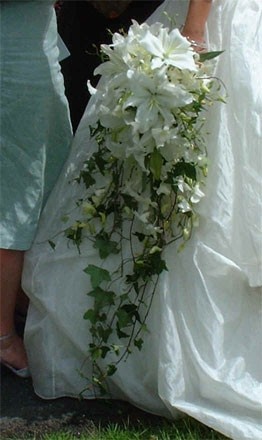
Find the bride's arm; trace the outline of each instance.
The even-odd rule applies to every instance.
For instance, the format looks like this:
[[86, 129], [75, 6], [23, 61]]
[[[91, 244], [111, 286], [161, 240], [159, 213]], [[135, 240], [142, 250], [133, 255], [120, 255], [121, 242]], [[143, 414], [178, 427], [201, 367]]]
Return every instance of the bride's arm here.
[[187, 14], [185, 23], [183, 27], [182, 34], [190, 40], [199, 44], [199, 48], [201, 49], [201, 47], [204, 43], [205, 25], [211, 8], [212, 0], [190, 0]]

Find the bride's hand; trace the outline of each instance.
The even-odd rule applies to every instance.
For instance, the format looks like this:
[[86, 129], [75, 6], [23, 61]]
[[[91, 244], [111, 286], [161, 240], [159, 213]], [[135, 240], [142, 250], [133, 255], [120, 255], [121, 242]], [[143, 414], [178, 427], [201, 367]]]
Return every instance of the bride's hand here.
[[204, 37], [199, 37], [199, 35], [195, 36], [191, 33], [190, 32], [186, 32], [185, 33], [184, 28], [181, 33], [183, 36], [187, 38], [187, 39], [194, 51], [198, 53], [201, 52], [201, 53], [207, 51], [207, 45], [205, 40]]
[[205, 26], [207, 18], [211, 8], [212, 0], [190, 0], [186, 20], [184, 26], [181, 32], [183, 36], [185, 36], [191, 44], [192, 48], [197, 52], [202, 52], [207, 50], [207, 48], [204, 37], [205, 33]]

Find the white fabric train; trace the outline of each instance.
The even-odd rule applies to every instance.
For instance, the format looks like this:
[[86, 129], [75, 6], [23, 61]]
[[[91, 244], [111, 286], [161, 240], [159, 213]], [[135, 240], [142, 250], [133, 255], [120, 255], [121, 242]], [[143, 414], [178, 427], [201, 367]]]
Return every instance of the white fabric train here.
[[[226, 50], [217, 60], [215, 74], [225, 83], [228, 93], [227, 105], [217, 105], [207, 114], [208, 140], [210, 168], [205, 197], [200, 207], [201, 220], [199, 227], [183, 252], [177, 253], [176, 247], [169, 248], [165, 256], [170, 270], [162, 276], [148, 322], [150, 329], [142, 352], [134, 352], [111, 379], [110, 385], [114, 398], [126, 400], [149, 412], [171, 418], [175, 418], [185, 413], [235, 440], [257, 440], [262, 438], [261, 421], [261, 332], [261, 286], [262, 282], [261, 259], [262, 249], [261, 226], [261, 125], [262, 103], [261, 73], [262, 33], [262, 0], [213, 0], [212, 9], [206, 29], [211, 50]], [[93, 248], [88, 245], [83, 246], [81, 255], [67, 243], [63, 235], [56, 237], [57, 249], [53, 251], [46, 241], [63, 228], [60, 217], [69, 211], [83, 190], [80, 186], [68, 183], [92, 146], [88, 132], [88, 121], [92, 114], [92, 99], [78, 129], [65, 172], [58, 183], [46, 207], [35, 244], [26, 257], [23, 284], [31, 300], [25, 335], [35, 390], [43, 398], [56, 398], [62, 396], [77, 396], [87, 383], [77, 372], [80, 368], [89, 376], [92, 367], [85, 361], [89, 339], [88, 324], [81, 318], [90, 300], [85, 294], [89, 289], [89, 278], [81, 271], [91, 262], [96, 265], [97, 258]], [[180, 13], [178, 23], [183, 22], [187, 1], [168, 0], [151, 16], [150, 21], [165, 19], [160, 11], [165, 10], [170, 14]], [[87, 392], [85, 398], [95, 397]]]

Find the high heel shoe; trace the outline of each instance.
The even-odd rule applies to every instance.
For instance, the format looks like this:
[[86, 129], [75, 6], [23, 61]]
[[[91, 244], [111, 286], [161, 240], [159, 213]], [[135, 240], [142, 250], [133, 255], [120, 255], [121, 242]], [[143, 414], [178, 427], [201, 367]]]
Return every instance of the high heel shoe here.
[[[23, 368], [21, 369], [17, 369], [11, 365], [7, 362], [3, 360], [1, 356], [1, 352], [2, 352], [8, 349], [10, 347], [5, 347], [7, 348], [0, 348], [0, 363], [2, 365], [8, 369], [17, 376], [21, 378], [26, 378], [30, 377], [30, 372], [28, 367]], [[12, 338], [15, 334], [14, 332], [9, 334], [1, 336], [0, 337], [0, 343], [7, 340]]]

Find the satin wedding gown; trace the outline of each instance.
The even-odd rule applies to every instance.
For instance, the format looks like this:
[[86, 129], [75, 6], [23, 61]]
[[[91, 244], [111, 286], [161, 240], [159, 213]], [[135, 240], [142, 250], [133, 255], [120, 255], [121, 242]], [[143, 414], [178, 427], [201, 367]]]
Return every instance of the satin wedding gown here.
[[[149, 412], [175, 419], [183, 412], [235, 440], [262, 438], [261, 421], [261, 297], [262, 274], [261, 267], [262, 238], [261, 233], [261, 132], [262, 96], [261, 84], [262, 18], [262, 0], [213, 0], [212, 9], [207, 26], [207, 37], [210, 50], [226, 50], [216, 61], [215, 73], [226, 85], [228, 96], [226, 105], [218, 104], [207, 114], [208, 146], [210, 165], [205, 197], [200, 204], [200, 225], [182, 252], [178, 253], [175, 245], [167, 250], [166, 257], [169, 270], [162, 275], [148, 321], [149, 329], [142, 352], [135, 351], [111, 378], [109, 383], [113, 398], [124, 399]], [[92, 146], [88, 133], [89, 120], [92, 115], [92, 99], [80, 125], [64, 172], [51, 196], [43, 214], [36, 240], [31, 250], [26, 256], [23, 283], [31, 301], [25, 333], [25, 338], [35, 390], [39, 396], [49, 399], [65, 396], [77, 396], [87, 384], [78, 371], [90, 376], [91, 366], [86, 357], [90, 338], [87, 321], [82, 318], [84, 311], [89, 308], [89, 278], [82, 271], [89, 263], [98, 263], [95, 251], [89, 244], [82, 246], [80, 256], [61, 234], [54, 239], [57, 245], [54, 251], [46, 242], [65, 227], [60, 217], [70, 212], [77, 198], [81, 197], [82, 186], [68, 182], [78, 175], [79, 168]], [[161, 11], [166, 10], [170, 15], [179, 14], [176, 22], [183, 22], [188, 2], [172, 0], [164, 3], [150, 18], [149, 22], [166, 20]], [[86, 392], [84, 397], [93, 398], [92, 392]]]

